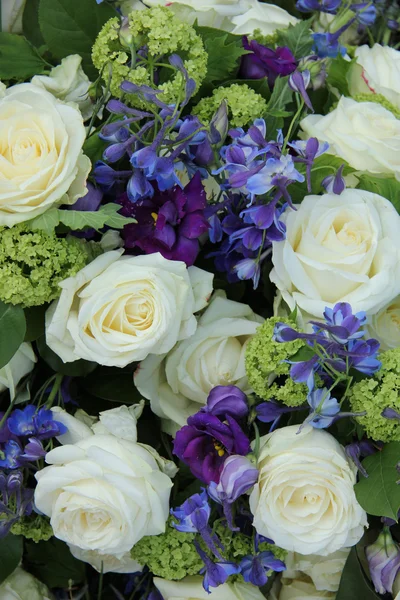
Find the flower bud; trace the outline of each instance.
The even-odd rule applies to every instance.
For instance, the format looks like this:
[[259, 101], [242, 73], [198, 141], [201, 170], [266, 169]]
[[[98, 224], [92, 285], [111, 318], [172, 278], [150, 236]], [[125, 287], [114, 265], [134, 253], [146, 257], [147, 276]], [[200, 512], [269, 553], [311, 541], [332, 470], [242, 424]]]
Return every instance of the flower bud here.
[[222, 145], [227, 135], [229, 125], [228, 120], [228, 116], [227, 103], [224, 99], [215, 113], [210, 123], [210, 140], [211, 144], [215, 144]]
[[121, 44], [124, 48], [130, 49], [132, 44], [133, 37], [129, 27], [129, 21], [128, 17], [124, 17], [122, 20], [119, 32], [119, 40]]
[[248, 458], [240, 455], [232, 455], [226, 459], [220, 478], [220, 480], [217, 486], [210, 485], [209, 489], [209, 493], [212, 498], [219, 502], [226, 502], [230, 504], [236, 501], [242, 495], [252, 488], [258, 479], [258, 470]]
[[248, 414], [248, 406], [247, 397], [241, 389], [234, 385], [226, 386], [221, 385], [213, 388], [210, 392], [207, 399], [207, 406], [202, 410], [219, 417], [229, 415], [236, 419], [240, 419]]
[[375, 543], [366, 548], [366, 554], [369, 566], [371, 577], [376, 591], [381, 594], [392, 593], [394, 581], [400, 570], [400, 554], [399, 547], [394, 541], [391, 535], [389, 528], [384, 528]]

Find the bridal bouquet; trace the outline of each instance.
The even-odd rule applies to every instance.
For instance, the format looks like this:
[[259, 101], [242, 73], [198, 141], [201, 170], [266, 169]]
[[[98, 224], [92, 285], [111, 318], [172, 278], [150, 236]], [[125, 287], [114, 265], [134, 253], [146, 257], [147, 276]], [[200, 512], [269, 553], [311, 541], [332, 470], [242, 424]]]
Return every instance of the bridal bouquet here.
[[271, 4], [255, 0], [1, 0], [0, 55], [0, 600], [324, 600], [400, 600], [400, 100], [400, 2], [389, 0], [284, 0]]

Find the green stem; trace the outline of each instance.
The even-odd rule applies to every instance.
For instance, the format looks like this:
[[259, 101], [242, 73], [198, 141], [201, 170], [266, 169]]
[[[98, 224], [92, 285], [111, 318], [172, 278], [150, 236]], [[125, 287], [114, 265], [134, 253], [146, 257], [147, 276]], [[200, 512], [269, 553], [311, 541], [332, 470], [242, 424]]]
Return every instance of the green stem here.
[[47, 408], [51, 408], [53, 405], [54, 400], [59, 390], [64, 376], [63, 375], [58, 373], [55, 378], [53, 386], [46, 403]]
[[303, 109], [304, 105], [304, 100], [302, 99], [300, 103], [300, 105], [293, 118], [290, 124], [285, 140], [282, 150], [282, 155], [285, 150], [290, 139], [291, 139], [291, 135], [297, 120], [299, 117]]
[[98, 591], [97, 600], [101, 600], [103, 589], [103, 561], [101, 564], [101, 569], [99, 583]]

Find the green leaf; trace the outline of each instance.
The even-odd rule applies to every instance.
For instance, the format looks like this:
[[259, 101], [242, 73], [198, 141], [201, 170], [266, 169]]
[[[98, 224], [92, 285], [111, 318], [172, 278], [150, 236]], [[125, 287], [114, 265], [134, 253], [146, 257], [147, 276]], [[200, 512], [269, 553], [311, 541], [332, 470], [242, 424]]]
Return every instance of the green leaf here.
[[49, 348], [46, 343], [45, 336], [43, 335], [37, 339], [36, 343], [39, 354], [48, 365], [57, 373], [68, 376], [75, 377], [83, 377], [92, 372], [97, 367], [97, 363], [81, 360], [68, 363], [64, 363], [60, 357]]
[[83, 152], [88, 156], [91, 162], [94, 166], [97, 161], [102, 159], [103, 153], [107, 143], [100, 139], [98, 133], [94, 133], [89, 137], [85, 140], [83, 147]]
[[40, 30], [39, 21], [39, 15], [38, 15], [40, 0], [29, 0], [25, 5], [22, 22], [23, 22], [23, 32], [26, 37], [34, 46], [39, 47], [44, 44], [44, 40]]
[[122, 229], [126, 224], [138, 222], [133, 218], [129, 218], [119, 214], [118, 213], [122, 206], [112, 203], [103, 206], [97, 211], [85, 211], [63, 210], [58, 210], [58, 215], [59, 221], [74, 231], [90, 227], [97, 230], [101, 229], [106, 225], [115, 229]]
[[368, 582], [359, 560], [356, 547], [353, 547], [350, 552], [343, 571], [338, 592], [337, 591], [336, 600], [377, 600], [381, 597], [376, 594]]
[[381, 177], [364, 174], [360, 176], [356, 176], [360, 179], [357, 188], [380, 195], [389, 200], [394, 206], [399, 213], [400, 211], [400, 182], [395, 179], [396, 178], [385, 176]]
[[59, 224], [60, 220], [59, 221], [58, 209], [54, 208], [51, 208], [41, 215], [30, 221], [26, 224], [33, 230], [42, 230], [51, 235], [54, 231], [55, 227]]
[[23, 309], [19, 306], [15, 306], [10, 304], [6, 304], [0, 301], [0, 368], [6, 365], [11, 359], [17, 351], [24, 339], [26, 330], [26, 323]]
[[45, 328], [45, 313], [48, 307], [47, 303], [46, 305], [36, 306], [31, 307], [24, 310], [26, 321], [26, 331], [24, 341], [29, 342], [34, 341], [44, 334]]
[[10, 533], [6, 537], [1, 540], [0, 547], [0, 584], [15, 570], [21, 561], [23, 549], [23, 540], [22, 536], [16, 536]]
[[47, 541], [36, 543], [30, 541], [26, 542], [25, 562], [29, 565], [29, 571], [44, 583], [50, 588], [55, 587], [69, 589], [85, 580], [85, 563], [74, 558], [71, 553], [67, 545], [63, 542], [54, 537]]
[[45, 69], [45, 64], [37, 53], [24, 36], [8, 33], [0, 33], [0, 79], [3, 80], [17, 79], [22, 80], [28, 79], [34, 75], [43, 73]]
[[350, 96], [348, 84], [348, 76], [349, 72], [353, 65], [356, 59], [350, 61], [346, 60], [339, 54], [336, 58], [330, 61], [330, 65], [328, 71], [327, 78], [327, 82], [329, 86], [333, 87], [338, 89], [341, 94], [346, 96]]
[[104, 23], [116, 14], [110, 6], [104, 3], [98, 5], [94, 0], [40, 0], [39, 11], [39, 21], [42, 34], [47, 45], [52, 53], [59, 59], [71, 54], [79, 54], [82, 58], [82, 65], [88, 76], [93, 80], [98, 77], [98, 71], [94, 68], [91, 58], [92, 45]]
[[309, 55], [313, 46], [313, 41], [311, 27], [312, 19], [301, 21], [295, 25], [290, 24], [287, 29], [277, 31], [277, 46], [285, 46], [289, 48], [297, 60]]
[[140, 401], [142, 397], [134, 386], [132, 370], [110, 367], [98, 367], [93, 373], [82, 379], [81, 384], [84, 390], [93, 395], [104, 400], [127, 404], [132, 404]]
[[354, 489], [358, 501], [362, 507], [368, 514], [378, 516], [385, 516], [397, 521], [397, 516], [400, 505], [400, 485], [396, 484], [399, 479], [399, 474], [396, 468], [400, 460], [400, 442], [392, 442], [385, 445], [383, 449], [375, 454], [366, 458], [362, 463], [368, 474], [368, 478], [363, 478], [356, 484]]
[[282, 111], [285, 111], [286, 106], [292, 101], [293, 93], [288, 84], [288, 77], [277, 77], [272, 94], [267, 106], [266, 114], [264, 115], [267, 126], [266, 139], [276, 139], [277, 130], [283, 127], [283, 118], [274, 116]]
[[243, 48], [242, 41], [242, 37], [213, 28], [196, 26], [196, 31], [202, 37], [208, 56], [206, 83], [220, 82], [231, 77], [238, 70], [238, 59], [248, 52]]

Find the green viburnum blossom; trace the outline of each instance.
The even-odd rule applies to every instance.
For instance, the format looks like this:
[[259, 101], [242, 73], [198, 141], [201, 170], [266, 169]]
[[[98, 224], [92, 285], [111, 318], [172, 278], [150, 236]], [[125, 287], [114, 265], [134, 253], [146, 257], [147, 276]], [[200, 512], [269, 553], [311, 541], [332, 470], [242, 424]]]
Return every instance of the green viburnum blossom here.
[[394, 105], [381, 94], [372, 94], [366, 93], [364, 94], [360, 94], [353, 96], [353, 99], [358, 102], [372, 102], [377, 103], [381, 105], [386, 109], [390, 111], [398, 119], [400, 119], [400, 112], [399, 108]]
[[400, 441], [400, 422], [396, 419], [388, 419], [382, 416], [384, 408], [391, 408], [400, 413], [400, 347], [381, 353], [379, 357], [382, 363], [382, 368], [371, 378], [364, 379], [354, 384], [350, 391], [349, 399], [352, 411], [357, 412], [366, 411], [366, 415], [355, 419], [364, 427], [368, 436], [374, 440], [386, 442], [395, 441]]
[[11, 533], [15, 535], [21, 535], [27, 539], [30, 539], [36, 543], [43, 541], [48, 541], [53, 535], [53, 530], [48, 520], [44, 517], [40, 515], [36, 515], [32, 516], [24, 516], [11, 526]]
[[73, 237], [61, 239], [54, 234], [49, 234], [41, 230], [31, 231], [23, 223], [10, 228], [0, 228], [0, 299], [6, 303], [19, 304], [25, 307], [36, 306], [52, 301], [60, 295], [61, 291], [58, 284], [63, 280], [74, 275], [93, 259], [91, 253], [93, 249], [97, 250], [97, 244], [85, 242]]
[[[179, 54], [190, 77], [195, 81], [198, 88], [206, 75], [208, 56], [202, 40], [193, 27], [181, 21], [166, 7], [157, 6], [143, 11], [133, 11], [128, 18], [128, 36], [131, 41], [133, 52], [126, 45], [122, 45], [120, 39], [120, 20], [116, 17], [111, 19], [103, 26], [93, 46], [92, 55], [93, 63], [101, 73], [106, 84], [110, 83], [110, 91], [113, 96], [120, 97], [125, 93], [119, 87], [124, 80], [140, 85], [147, 85], [163, 91], [158, 98], [168, 104], [183, 100], [184, 81], [181, 72], [172, 69], [168, 62], [168, 57], [175, 53]], [[168, 65], [164, 70], [169, 77], [157, 86], [153, 82], [153, 69], [161, 65]], [[126, 94], [123, 99], [131, 105], [141, 108], [146, 107], [146, 103], [133, 94]], [[147, 50], [146, 62], [142, 57], [140, 63], [135, 64], [134, 53], [146, 45]]]
[[307, 393], [305, 384], [296, 384], [288, 377], [285, 384], [281, 387], [274, 383], [271, 388], [271, 377], [283, 375], [289, 376], [290, 365], [283, 361], [292, 357], [305, 343], [301, 340], [296, 340], [292, 342], [280, 343], [276, 342], [272, 339], [275, 325], [279, 322], [286, 323], [293, 327], [293, 322], [286, 318], [278, 317], [270, 317], [260, 326], [252, 339], [248, 343], [245, 360], [246, 366], [246, 372], [250, 386], [258, 396], [266, 400], [273, 398], [280, 400], [289, 406], [297, 406], [304, 403]]
[[252, 123], [256, 118], [260, 118], [266, 112], [267, 104], [263, 97], [245, 84], [233, 84], [228, 87], [220, 87], [214, 90], [212, 96], [203, 98], [194, 108], [192, 112], [198, 116], [200, 121], [207, 126], [214, 114], [220, 106], [223, 100], [226, 100], [228, 108], [228, 113], [230, 125], [234, 127], [243, 127]]
[[[179, 580], [189, 575], [196, 575], [204, 565], [193, 544], [196, 534], [179, 532], [171, 526], [171, 520], [167, 525], [165, 533], [155, 536], [147, 536], [143, 538], [131, 549], [131, 557], [142, 565], [146, 565], [154, 575], [171, 580]], [[253, 543], [251, 538], [239, 532], [233, 532], [221, 523], [215, 525], [214, 530], [220, 539], [224, 548], [221, 552], [224, 560], [238, 563], [245, 556], [253, 553]], [[269, 550], [273, 552], [276, 557], [282, 560], [286, 557], [286, 551], [276, 546], [265, 543], [260, 543], [260, 551]], [[200, 541], [203, 550], [207, 551], [205, 544]]]

